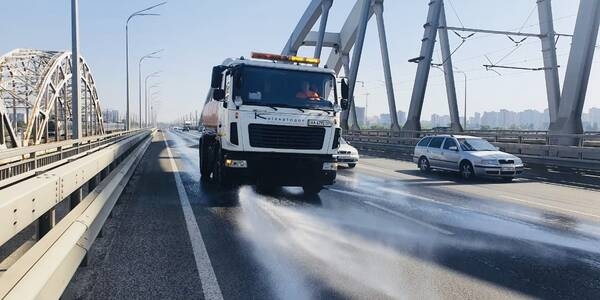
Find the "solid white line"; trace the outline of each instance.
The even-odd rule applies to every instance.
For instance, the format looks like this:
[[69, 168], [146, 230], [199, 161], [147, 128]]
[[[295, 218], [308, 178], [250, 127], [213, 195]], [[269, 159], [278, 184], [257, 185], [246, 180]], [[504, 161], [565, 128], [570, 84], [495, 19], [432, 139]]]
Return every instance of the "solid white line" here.
[[600, 218], [600, 216], [583, 212], [567, 209], [555, 206], [532, 201], [529, 201], [518, 198], [506, 195], [500, 195], [500, 198], [501, 197], [515, 201], [534, 205], [539, 206], [541, 206], [553, 209], [562, 211], [567, 212], [583, 215], [595, 218]]
[[163, 138], [165, 143], [171, 166], [175, 179], [176, 185], [185, 219], [188, 232], [192, 247], [195, 260], [203, 291], [204, 297], [206, 299], [222, 300], [223, 296], [220, 288], [204, 243], [201, 233], [180, 176], [175, 162], [166, 139], [166, 134], [163, 134]]
[[[370, 201], [366, 200], [367, 201], [359, 201], [372, 207], [382, 210], [391, 214], [405, 219], [418, 224], [446, 235], [454, 235], [454, 233], [436, 226], [430, 224], [414, 218], [397, 211], [386, 208]], [[360, 197], [364, 197], [374, 199], [381, 200], [381, 198], [366, 194], [350, 191], [346, 191], [332, 188], [328, 188], [327, 190], [339, 193]]]

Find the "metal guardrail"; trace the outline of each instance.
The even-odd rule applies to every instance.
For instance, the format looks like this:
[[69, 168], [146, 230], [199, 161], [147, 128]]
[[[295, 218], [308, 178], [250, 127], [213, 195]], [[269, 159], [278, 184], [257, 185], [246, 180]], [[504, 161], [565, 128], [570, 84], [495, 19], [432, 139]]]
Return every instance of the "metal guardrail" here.
[[78, 140], [70, 140], [54, 143], [42, 144], [33, 146], [0, 151], [0, 188], [33, 175], [37, 172], [43, 171], [61, 164], [65, 162], [69, 159], [74, 159], [81, 156], [100, 149], [140, 131], [135, 129], [134, 131], [120, 132], [99, 136], [86, 137]]
[[425, 135], [440, 134], [469, 135], [484, 138], [490, 142], [507, 143], [532, 144], [543, 145], [557, 145], [556, 140], [562, 138], [568, 138], [578, 141], [576, 147], [600, 147], [600, 132], [586, 132], [582, 134], [561, 134], [551, 133], [547, 131], [527, 131], [505, 130], [468, 130], [461, 132], [457, 132], [441, 130], [407, 131], [373, 130], [362, 130], [358, 131], [350, 131], [345, 135], [354, 136], [370, 136], [411, 138], [419, 139]]
[[[581, 135], [556, 135], [545, 133], [513, 132], [509, 133], [501, 132], [492, 132], [480, 134], [469, 132], [456, 134], [479, 136], [486, 139], [503, 151], [517, 155], [527, 163], [552, 165], [567, 168], [600, 169], [600, 134], [596, 133]], [[372, 130], [370, 131], [351, 131], [343, 136], [360, 150], [373, 154], [392, 158], [411, 159], [414, 147], [422, 136], [442, 133], [432, 131], [398, 132]], [[558, 136], [563, 137], [580, 138], [583, 142], [576, 146], [565, 146], [548, 144], [548, 140]]]
[[[59, 298], [88, 251], [146, 149], [151, 141], [150, 131], [138, 132], [100, 150], [22, 182], [0, 189], [0, 246], [37, 221], [39, 239], [0, 276], [0, 299], [20, 299]], [[54, 208], [64, 200], [70, 201], [72, 210], [55, 225], [54, 223]], [[88, 184], [89, 193], [83, 198], [83, 187]]]

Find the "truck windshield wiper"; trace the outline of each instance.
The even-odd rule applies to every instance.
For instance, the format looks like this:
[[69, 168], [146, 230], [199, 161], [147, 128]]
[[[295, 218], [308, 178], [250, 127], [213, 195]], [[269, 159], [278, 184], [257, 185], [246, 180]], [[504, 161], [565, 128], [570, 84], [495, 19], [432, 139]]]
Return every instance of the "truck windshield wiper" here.
[[296, 109], [302, 112], [306, 112], [301, 108], [292, 106], [283, 104], [277, 104], [281, 107], [288, 108]]

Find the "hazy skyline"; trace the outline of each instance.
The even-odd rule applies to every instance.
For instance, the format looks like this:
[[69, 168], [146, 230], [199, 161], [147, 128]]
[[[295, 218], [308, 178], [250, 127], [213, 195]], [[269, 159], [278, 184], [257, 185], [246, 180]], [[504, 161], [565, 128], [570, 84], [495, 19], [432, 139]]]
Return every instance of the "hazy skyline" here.
[[[173, 0], [156, 11], [163, 15], [156, 17], [141, 17], [133, 20], [130, 26], [131, 63], [130, 67], [132, 112], [137, 111], [137, 63], [140, 56], [157, 49], [165, 48], [161, 60], [150, 60], [144, 63], [144, 73], [163, 69], [162, 77], [154, 82], [161, 82], [161, 107], [159, 119], [165, 121], [172, 120], [183, 114], [200, 110], [208, 87], [211, 67], [228, 57], [248, 56], [251, 51], [280, 52], [310, 0], [284, 1], [290, 4], [274, 6], [271, 0], [237, 1], [233, 0], [211, 1]], [[484, 69], [485, 55], [496, 62], [513, 50], [515, 46], [507, 37], [475, 34], [453, 56], [455, 67], [468, 73], [469, 116], [475, 111], [542, 109], [547, 108], [543, 72], [499, 70], [502, 76]], [[125, 19], [133, 12], [161, 1], [134, 0], [130, 1], [80, 1], [81, 52], [88, 62], [95, 77], [103, 109], [113, 108], [125, 111], [124, 32]], [[57, 1], [23, 0], [4, 4], [4, 23], [13, 25], [2, 29], [3, 42], [0, 46], [0, 55], [16, 48], [30, 48], [54, 50], [70, 50], [70, 0]], [[397, 109], [408, 111], [416, 64], [407, 63], [408, 59], [418, 56], [427, 9], [426, 1], [389, 1], [385, 2], [385, 19], [391, 58]], [[538, 31], [535, 0], [482, 1], [463, 0], [446, 1], [448, 25], [506, 30]], [[387, 107], [375, 20], [371, 19], [368, 31], [358, 78], [366, 83], [364, 88], [359, 84], [355, 94], [357, 105], [364, 106], [366, 92], [370, 93], [369, 100], [369, 114], [387, 112]], [[440, 71], [432, 69], [423, 112], [424, 120], [433, 113], [448, 114], [443, 77]], [[542, 63], [539, 39], [529, 38], [501, 63], [517, 66], [539, 67]], [[553, 0], [556, 32], [572, 33], [579, 1], [567, 0]], [[600, 91], [598, 66], [600, 62], [596, 53], [584, 109], [600, 106]], [[331, 11], [328, 31], [338, 31], [355, 1], [336, 0]], [[561, 38], [557, 45], [561, 83], [564, 79], [570, 44], [569, 38]], [[463, 76], [456, 73], [457, 90], [461, 115], [463, 110]], [[451, 32], [451, 48], [455, 49], [461, 40]], [[300, 52], [306, 55], [313, 54], [311, 49]], [[434, 62], [439, 61], [439, 51], [436, 51]]]

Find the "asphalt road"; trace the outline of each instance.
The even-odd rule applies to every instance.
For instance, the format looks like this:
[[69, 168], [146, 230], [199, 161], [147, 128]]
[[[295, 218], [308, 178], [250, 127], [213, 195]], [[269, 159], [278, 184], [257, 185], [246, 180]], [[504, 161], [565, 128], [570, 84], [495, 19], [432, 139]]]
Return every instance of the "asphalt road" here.
[[201, 182], [198, 167], [198, 135], [193, 132], [158, 133], [106, 226], [102, 237], [96, 241], [86, 266], [79, 269], [63, 298], [102, 299], [183, 299], [316, 299], [500, 299], [513, 298], [600, 299], [600, 191], [539, 182], [531, 179], [519, 179], [509, 184], [488, 180], [465, 182], [448, 173], [420, 174], [411, 163], [377, 158], [363, 158], [357, 168], [339, 170], [337, 183], [314, 197], [304, 196], [301, 188], [284, 188], [267, 194], [247, 185], [226, 192]]

